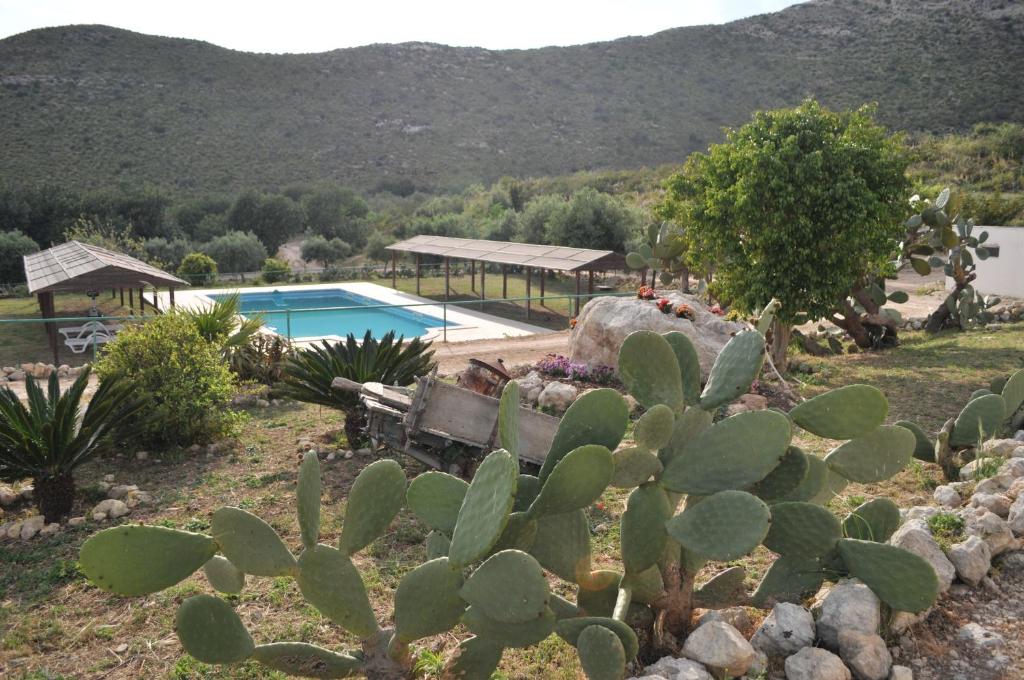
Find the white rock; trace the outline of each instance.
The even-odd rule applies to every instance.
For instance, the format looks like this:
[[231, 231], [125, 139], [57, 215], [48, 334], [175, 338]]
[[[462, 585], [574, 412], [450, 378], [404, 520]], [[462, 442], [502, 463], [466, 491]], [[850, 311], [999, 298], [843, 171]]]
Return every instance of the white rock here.
[[912, 626], [925, 620], [931, 612], [931, 608], [923, 612], [914, 613], [902, 611], [894, 611], [889, 619], [888, 626], [889, 630], [895, 634], [902, 634]]
[[20, 499], [20, 494], [14, 492], [10, 487], [4, 486], [0, 486], [0, 506], [5, 507], [9, 507], [15, 503]]
[[138, 487], [135, 485], [117, 485], [110, 488], [107, 495], [109, 499], [124, 499], [131, 491], [138, 491]]
[[908, 509], [905, 514], [905, 521], [920, 520], [926, 520], [936, 515], [941, 511], [939, 508], [932, 506], [915, 506]]
[[113, 483], [115, 480], [115, 475], [113, 474], [108, 474], [104, 476], [103, 481], [109, 483]]
[[717, 610], [708, 610], [697, 620], [696, 627], [714, 621], [721, 621], [727, 623], [741, 632], [753, 630], [753, 624], [747, 611], [742, 607], [731, 607]]
[[137, 490], [129, 492], [124, 498], [124, 501], [128, 508], [134, 508], [140, 505], [148, 504], [152, 502], [152, 498], [148, 492]]
[[68, 520], [68, 525], [72, 527], [76, 527], [85, 524], [86, 519], [83, 515], [78, 517], [73, 517]]
[[851, 629], [867, 633], [877, 633], [881, 619], [879, 598], [867, 586], [858, 580], [850, 578], [841, 580], [818, 598], [812, 610], [817, 613], [816, 620], [816, 632], [820, 643], [826, 647], [838, 651], [839, 647], [838, 635], [841, 630]]
[[906, 666], [898, 665], [894, 665], [890, 672], [889, 680], [913, 680], [913, 673], [912, 669]]
[[350, 450], [346, 450], [344, 453], [344, 458], [347, 460], [353, 458], [354, 454], [354, 451]]
[[982, 445], [982, 454], [986, 456], [1010, 457], [1016, 448], [1020, 446], [1020, 442], [1014, 439], [1010, 438], [1008, 439], [996, 439], [985, 441]]
[[693, 630], [685, 641], [682, 651], [683, 656], [703, 664], [714, 674], [723, 674], [729, 676], [741, 676], [748, 670], [755, 658], [754, 650], [750, 643], [733, 627], [721, 621], [713, 621]]
[[790, 603], [777, 603], [750, 640], [755, 649], [760, 649], [771, 657], [784, 657], [795, 653], [804, 647], [813, 646], [815, 638], [815, 625], [813, 617], [810, 612], [798, 605]]
[[45, 525], [45, 518], [41, 515], [37, 515], [28, 518], [21, 523], [20, 532], [19, 536], [23, 540], [29, 540], [41, 531]]
[[755, 648], [755, 658], [749, 669], [744, 677], [750, 680], [762, 680], [766, 678], [770, 662], [768, 655], [762, 651]]
[[745, 394], [740, 396], [737, 400], [728, 406], [726, 410], [726, 416], [730, 416], [749, 411], [764, 410], [768, 409], [768, 401], [766, 397], [756, 394]]
[[130, 510], [125, 502], [117, 499], [108, 498], [97, 504], [93, 510], [93, 517], [98, 521], [108, 518], [115, 519], [128, 514]]
[[149, 455], [147, 451], [142, 450], [136, 452], [136, 460], [140, 461], [144, 461], [148, 459], [148, 455]]
[[986, 509], [1000, 517], [1005, 519], [1008, 515], [1011, 504], [1011, 500], [1003, 494], [989, 493], [975, 493], [972, 497], [970, 503], [971, 507], [981, 507]]
[[1007, 491], [1014, 482], [1014, 477], [999, 473], [991, 477], [980, 481], [976, 485], [973, 491], [974, 494], [995, 494]]
[[851, 680], [851, 674], [838, 656], [824, 649], [811, 647], [805, 647], [797, 653], [788, 657], [785, 662], [786, 680]]
[[840, 656], [858, 680], [887, 680], [892, 664], [892, 657], [883, 639], [878, 634], [868, 634], [853, 630], [845, 630], [840, 632], [839, 638], [840, 644]]
[[706, 379], [714, 360], [733, 334], [743, 329], [742, 325], [712, 314], [698, 297], [661, 290], [659, 295], [671, 300], [674, 307], [684, 302], [694, 310], [695, 321], [678, 318], [673, 314], [663, 314], [656, 307], [654, 302], [623, 297], [598, 297], [586, 304], [577, 318], [576, 328], [570, 333], [569, 350], [570, 358], [574, 361], [617, 367], [619, 349], [627, 336], [634, 331], [644, 329], [660, 333], [679, 331], [687, 335], [696, 349], [704, 378]]
[[26, 501], [31, 501], [34, 496], [34, 486], [26, 486], [21, 489], [20, 494], [21, 498]]
[[23, 522], [17, 521], [7, 525], [6, 537], [10, 539], [15, 539], [20, 537]]
[[650, 677], [661, 677], [667, 680], [713, 680], [713, 676], [701, 664], [689, 659], [665, 656], [643, 670]]
[[922, 520], [911, 520], [899, 528], [890, 539], [891, 544], [909, 551], [920, 556], [930, 563], [935, 571], [939, 582], [939, 592], [943, 593], [949, 588], [955, 576], [955, 569], [933, 537], [927, 525]]
[[[1019, 442], [1024, 442], [1024, 429], [1020, 429], [1015, 432], [1013, 439]], [[1014, 450], [1013, 455], [1016, 456], [1018, 451], [1024, 446]]]
[[22, 381], [26, 379], [26, 372], [22, 370], [16, 370], [8, 375], [8, 379], [11, 381]]
[[623, 397], [626, 402], [628, 410], [630, 414], [635, 413], [639, 407], [639, 403], [632, 395], [628, 395], [628, 394]]
[[326, 461], [329, 462], [333, 462], [337, 457], [337, 453], [332, 451], [326, 457]]
[[958, 638], [963, 641], [977, 647], [991, 650], [1000, 648], [1004, 646], [1005, 642], [1004, 638], [1000, 634], [987, 629], [975, 622], [970, 622], [961, 627], [958, 633]]
[[1024, 476], [1024, 458], [1020, 457], [1012, 457], [1005, 462], [999, 469], [999, 475], [1003, 476], [1003, 475], [1011, 477], [1015, 480]]
[[954, 488], [949, 485], [940, 485], [934, 491], [933, 496], [936, 502], [941, 506], [947, 508], [957, 508], [963, 503], [960, 495]]
[[49, 536], [53, 535], [57, 533], [61, 530], [61, 525], [55, 522], [55, 523], [46, 524], [43, 528], [39, 530], [39, 536]]
[[574, 386], [563, 383], [555, 382], [550, 382], [543, 390], [540, 394], [537, 401], [539, 406], [550, 409], [557, 413], [562, 413], [571, 405], [578, 395], [578, 390]]
[[1024, 535], [1024, 494], [1020, 494], [1011, 506], [1007, 519], [1007, 523], [1013, 534], [1019, 537]]
[[1017, 544], [1008, 523], [991, 512], [983, 508], [965, 508], [962, 513], [966, 521], [965, 532], [969, 535], [977, 536], [983, 539], [988, 545], [993, 558]]
[[534, 405], [544, 388], [544, 382], [542, 377], [538, 371], [531, 371], [525, 376], [515, 380], [520, 389], [520, 399], [521, 403], [530, 406]]
[[991, 553], [987, 543], [977, 536], [969, 536], [966, 540], [951, 547], [948, 552], [948, 558], [953, 565], [960, 580], [971, 585], [978, 585], [987, 574], [991, 566]]

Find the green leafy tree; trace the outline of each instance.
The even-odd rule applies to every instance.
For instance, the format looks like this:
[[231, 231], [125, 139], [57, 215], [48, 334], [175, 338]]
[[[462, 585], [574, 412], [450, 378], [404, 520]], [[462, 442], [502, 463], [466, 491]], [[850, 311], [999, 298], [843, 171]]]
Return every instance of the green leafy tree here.
[[38, 244], [19, 230], [0, 232], [0, 283], [23, 283], [25, 279], [23, 256], [38, 251]]
[[267, 256], [267, 251], [263, 243], [255, 233], [251, 232], [230, 231], [225, 234], [214, 239], [203, 247], [204, 251], [215, 260], [220, 271], [233, 273], [258, 271]]
[[609, 194], [601, 193], [591, 188], [585, 188], [573, 193], [565, 209], [554, 213], [546, 227], [546, 242], [554, 245], [623, 251], [627, 241], [633, 238], [639, 223], [638, 214], [619, 199]]
[[227, 223], [230, 230], [254, 233], [269, 251], [274, 252], [292, 236], [301, 233], [305, 220], [304, 212], [301, 206], [284, 195], [261, 195], [250, 191], [238, 196], [227, 218]]
[[172, 269], [177, 268], [188, 254], [193, 251], [192, 245], [188, 240], [180, 238], [168, 240], [162, 237], [146, 239], [143, 243], [143, 247], [147, 255], [147, 260]]
[[114, 222], [82, 217], [77, 219], [64, 233], [64, 241], [77, 241], [101, 247], [115, 252], [119, 252], [146, 261], [147, 256], [143, 241], [136, 236], [131, 225], [120, 225]]
[[378, 231], [374, 231], [369, 238], [366, 249], [366, 254], [370, 259], [378, 261], [387, 261], [391, 257], [390, 252], [386, 249], [390, 244], [394, 243], [394, 239]]
[[846, 309], [848, 293], [869, 275], [881, 270], [902, 234], [907, 160], [902, 143], [874, 121], [872, 107], [844, 112], [832, 112], [810, 100], [797, 107], [756, 113], [750, 123], [728, 133], [726, 142], [690, 157], [682, 170], [667, 181], [667, 196], [658, 208], [659, 216], [684, 226], [690, 254], [700, 270], [714, 269], [715, 294], [742, 312], [754, 313], [776, 297], [781, 303], [773, 330], [772, 357], [783, 363], [792, 323], [831, 316], [839, 309], [857, 317], [856, 311]]
[[548, 224], [558, 219], [562, 219], [561, 214], [565, 212], [567, 208], [566, 202], [561, 196], [554, 194], [544, 194], [529, 201], [519, 219], [519, 232], [517, 240], [528, 243], [539, 244], [546, 244]]
[[339, 238], [348, 243], [357, 251], [362, 249], [366, 244], [367, 217], [369, 213], [369, 207], [361, 197], [350, 189], [343, 187], [330, 186], [321, 187], [304, 197], [303, 204], [305, 210], [307, 228], [311, 233], [329, 238]]
[[290, 276], [291, 272], [290, 266], [286, 261], [275, 258], [268, 258], [262, 263], [261, 274], [264, 281], [268, 283], [275, 283], [286, 280]]
[[193, 252], [184, 257], [177, 271], [177, 275], [194, 286], [208, 285], [215, 280], [218, 270], [216, 261], [205, 253]]
[[328, 266], [351, 255], [352, 249], [348, 243], [339, 238], [328, 239], [319, 235], [314, 235], [305, 240], [301, 247], [301, 256], [304, 261], [318, 261]]

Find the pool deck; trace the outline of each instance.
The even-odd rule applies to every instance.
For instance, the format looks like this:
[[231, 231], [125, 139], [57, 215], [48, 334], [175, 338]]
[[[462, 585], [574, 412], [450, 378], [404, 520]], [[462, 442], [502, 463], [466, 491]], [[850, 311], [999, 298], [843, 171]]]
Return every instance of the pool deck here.
[[[382, 305], [418, 305], [405, 308], [435, 318], [440, 322], [437, 327], [429, 328], [423, 338], [438, 341], [444, 338], [442, 321], [445, 317], [444, 305], [433, 300], [398, 291], [384, 286], [366, 282], [342, 283], [199, 289], [183, 289], [175, 291], [175, 304], [180, 307], [205, 307], [212, 304], [211, 295], [237, 293], [268, 293], [274, 290], [282, 292], [324, 290], [342, 290], [368, 298]], [[552, 333], [549, 329], [499, 317], [467, 308], [466, 303], [448, 303], [447, 308], [447, 319], [449, 324], [457, 324], [447, 329], [447, 342], [453, 342], [505, 338]], [[317, 341], [323, 338], [334, 340], [343, 339], [335, 335], [294, 338], [294, 342], [300, 343]], [[160, 309], [167, 309], [169, 305], [169, 293], [163, 292], [157, 295]], [[358, 332], [356, 337], [361, 337], [363, 332]]]

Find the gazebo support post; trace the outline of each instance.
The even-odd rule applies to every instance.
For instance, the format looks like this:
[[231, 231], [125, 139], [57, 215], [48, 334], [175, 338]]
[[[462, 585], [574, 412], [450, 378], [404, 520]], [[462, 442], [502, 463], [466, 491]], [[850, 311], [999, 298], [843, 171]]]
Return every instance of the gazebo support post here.
[[450, 278], [450, 259], [446, 257], [444, 260], [444, 264], [445, 286], [444, 298], [446, 302], [449, 300]]
[[117, 290], [116, 288], [112, 288], [111, 293], [111, 299], [115, 299], [117, 294]]
[[508, 296], [507, 289], [508, 279], [507, 277], [508, 273], [506, 264], [501, 264], [502, 272], [502, 298], [506, 300]]
[[575, 275], [575, 281], [576, 295], [574, 307], [574, 316], [577, 316], [579, 314], [580, 306], [580, 301], [579, 297], [581, 293], [581, 272], [578, 270], [576, 270]]
[[474, 292], [476, 291], [476, 264], [475, 260], [471, 260], [471, 291]]
[[169, 307], [174, 310], [175, 307], [175, 290], [172, 286], [169, 289]]
[[144, 288], [140, 286], [138, 291], [139, 299], [139, 311], [141, 316], [145, 316], [145, 303], [143, 295], [144, 291]]
[[525, 267], [526, 279], [526, 317], [528, 321], [531, 317], [531, 297], [532, 275], [532, 267]]
[[392, 285], [394, 289], [397, 289], [397, 251], [392, 251]]
[[593, 295], [594, 291], [594, 270], [588, 270], [588, 295]]
[[129, 297], [129, 305], [130, 313], [134, 314], [135, 312], [134, 293], [134, 289], [130, 288], [128, 289]]
[[[43, 292], [38, 294], [38, 303], [40, 307], [41, 314], [44, 319], [51, 319], [55, 317], [54, 292]], [[50, 321], [43, 324], [46, 330], [55, 365], [59, 365], [59, 344], [57, 336], [57, 331], [55, 322]]]
[[124, 294], [124, 289], [123, 287], [119, 289], [120, 291], [120, 307], [124, 307], [125, 303]]
[[545, 285], [546, 273], [544, 268], [540, 268], [540, 295], [541, 305], [544, 306], [545, 304]]
[[486, 263], [481, 263], [480, 278], [480, 298], [482, 301], [486, 299], [485, 287]]
[[419, 296], [421, 292], [421, 254], [416, 252], [415, 259], [416, 292], [417, 296]]

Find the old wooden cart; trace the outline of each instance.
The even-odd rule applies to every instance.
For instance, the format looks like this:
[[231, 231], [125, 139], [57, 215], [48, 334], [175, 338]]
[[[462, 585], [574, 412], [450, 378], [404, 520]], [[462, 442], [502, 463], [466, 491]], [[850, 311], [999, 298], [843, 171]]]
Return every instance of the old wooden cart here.
[[[416, 389], [387, 386], [377, 383], [360, 383], [337, 377], [331, 385], [335, 389], [357, 392], [367, 412], [369, 438], [376, 447], [384, 446], [404, 453], [432, 467], [458, 474], [467, 473], [488, 452], [499, 447], [497, 428], [499, 399], [439, 381], [434, 373], [417, 379]], [[527, 466], [539, 466], [543, 463], [559, 424], [558, 418], [520, 406], [520, 462]]]

